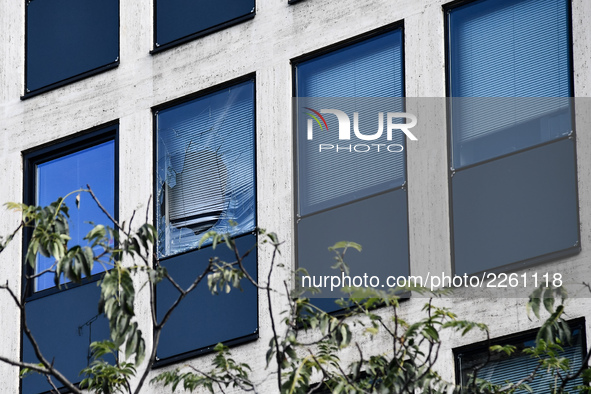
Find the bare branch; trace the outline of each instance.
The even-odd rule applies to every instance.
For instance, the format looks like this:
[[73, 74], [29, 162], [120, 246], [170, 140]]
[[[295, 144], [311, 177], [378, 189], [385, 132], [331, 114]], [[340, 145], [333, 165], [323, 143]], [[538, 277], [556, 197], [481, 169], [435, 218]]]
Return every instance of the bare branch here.
[[58, 389], [53, 382], [50, 376], [48, 375], [46, 375], [46, 378], [49, 384], [52, 386], [53, 390], [56, 394], [60, 394], [59, 390]]
[[[53, 363], [50, 363], [43, 355], [38, 344], [33, 335], [27, 323], [26, 314], [26, 309], [23, 303], [19, 299], [8, 285], [8, 283], [5, 285], [0, 285], [0, 289], [3, 289], [7, 291], [21, 312], [21, 323], [22, 329], [32, 346], [35, 354], [37, 358], [44, 367], [45, 369], [41, 369], [37, 366], [35, 370], [44, 374], [53, 376], [68, 389], [73, 393], [77, 394], [81, 394], [82, 392], [62, 374], [58, 370], [53, 367]], [[10, 363], [13, 365], [28, 365], [25, 367], [29, 368], [28, 363], [24, 363], [18, 362], [19, 364]], [[0, 359], [2, 361], [9, 362], [4, 359]]]
[[98, 199], [94, 193], [89, 185], [87, 183], [87, 190], [99, 208], [109, 219], [115, 226], [115, 227], [126, 235], [129, 236], [129, 232], [122, 228], [117, 220], [115, 220], [109, 212], [104, 207]]
[[272, 274], [273, 269], [277, 251], [276, 246], [273, 251], [270, 268], [267, 277], [267, 290], [266, 288], [269, 314], [271, 323], [276, 354], [277, 370], [277, 376], [278, 392], [281, 393], [281, 357], [279, 347], [279, 339], [276, 328], [273, 312], [270, 286]]
[[0, 361], [1, 361], [10, 365], [15, 366], [21, 368], [26, 368], [44, 375], [48, 374], [51, 372], [49, 370], [39, 366], [38, 364], [29, 363], [25, 362], [22, 362], [10, 359], [3, 356], [0, 356]]
[[[211, 260], [202, 274], [196, 279], [193, 282], [185, 291], [181, 289], [181, 293], [177, 298], [173, 304], [167, 311], [160, 322], [158, 324], [155, 315], [154, 294], [152, 289], [150, 293], [151, 297], [152, 316], [153, 314], [153, 338], [152, 349], [148, 360], [148, 364], [145, 369], [140, 379], [134, 393], [139, 394], [144, 383], [156, 359], [156, 354], [160, 336], [161, 335], [161, 331], [173, 312], [184, 298], [198, 286], [199, 284], [211, 270]], [[171, 283], [176, 284], [170, 277]]]

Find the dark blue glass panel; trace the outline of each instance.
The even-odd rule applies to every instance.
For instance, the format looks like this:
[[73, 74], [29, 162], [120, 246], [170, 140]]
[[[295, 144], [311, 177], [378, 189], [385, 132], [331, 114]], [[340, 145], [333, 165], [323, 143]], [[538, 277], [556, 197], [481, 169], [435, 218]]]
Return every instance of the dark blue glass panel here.
[[[233, 288], [230, 293], [222, 293], [213, 296], [208, 288], [206, 277], [200, 285], [186, 297], [172, 315], [162, 331], [158, 348], [158, 358], [163, 359], [189, 352], [215, 346], [219, 342], [225, 343], [258, 333], [257, 288], [246, 279], [241, 282], [242, 291]], [[221, 260], [232, 263], [235, 259], [233, 252], [223, 243], [214, 250], [210, 247], [173, 257], [161, 263], [180, 286], [186, 288], [205, 270], [210, 257], [216, 256]], [[180, 293], [165, 279], [157, 288], [157, 314], [159, 322]], [[257, 238], [253, 235], [246, 235], [235, 239], [239, 252], [244, 253], [255, 245]], [[246, 270], [253, 278], [257, 279], [257, 256], [255, 248], [243, 262]]]
[[33, 91], [116, 62], [119, 55], [119, 0], [35, 0], [27, 2], [26, 73], [26, 91]]
[[[362, 253], [350, 249], [345, 256], [345, 262], [350, 266], [350, 276], [360, 275], [379, 276], [382, 285], [389, 275], [404, 276], [409, 274], [409, 265], [407, 203], [406, 190], [400, 189], [313, 215], [302, 220], [298, 226], [298, 257], [299, 267], [305, 268], [310, 275], [340, 275], [340, 272], [330, 268], [334, 263], [335, 254], [327, 249], [339, 241], [352, 241], [362, 245]], [[321, 297], [341, 297], [345, 295], [339, 289], [331, 293], [329, 289], [322, 289]], [[334, 310], [337, 306], [330, 305]]]
[[555, 139], [572, 131], [569, 100], [516, 100], [509, 97], [572, 97], [570, 55], [569, 0], [480, 0], [449, 10], [449, 46], [450, 96], [455, 97], [506, 97], [506, 100], [455, 100], [451, 108], [453, 165], [456, 169], [488, 159]]
[[[115, 215], [115, 142], [112, 140], [36, 165], [36, 205], [48, 205], [56, 200], [76, 190], [85, 189], [87, 184], [91, 187], [102, 204], [111, 215]], [[75, 198], [78, 192], [66, 198], [65, 203], [69, 206], [70, 220], [70, 245], [87, 245], [83, 238], [94, 226], [88, 222], [98, 224], [110, 224], [109, 219], [96, 204], [88, 193], [80, 193], [80, 208], [76, 208]], [[54, 277], [52, 273], [47, 273], [36, 279], [36, 291], [54, 287]], [[50, 267], [53, 263], [52, 259], [39, 257], [36, 272], [40, 272]], [[104, 271], [104, 267], [96, 262], [92, 272], [96, 273]]]
[[453, 221], [455, 268], [456, 274], [475, 273], [576, 247], [579, 243], [575, 160], [574, 155], [574, 140], [566, 139], [457, 172], [452, 178], [453, 196]]
[[239, 18], [254, 14], [255, 10], [255, 0], [250, 0], [158, 0], [156, 3], [156, 46], [164, 45], [193, 34], [199, 33]]
[[[84, 286], [80, 286], [45, 297], [30, 301], [26, 303], [28, 324], [39, 345], [44, 357], [53, 362], [55, 367], [72, 382], [79, 382], [81, 378], [78, 373], [89, 364], [89, 343], [110, 338], [108, 320], [103, 316], [97, 315], [97, 306], [100, 295], [100, 288], [93, 283]], [[37, 374], [32, 374], [22, 380], [22, 393], [38, 393], [52, 390], [44, 376]], [[28, 339], [23, 335], [23, 362], [39, 363]], [[60, 383], [54, 380], [57, 386], [61, 387]]]
[[161, 258], [196, 248], [201, 237], [207, 230], [214, 230], [220, 233], [229, 233], [234, 236], [251, 232], [255, 226], [255, 153], [254, 81], [243, 83], [157, 112], [157, 207], [158, 251]]

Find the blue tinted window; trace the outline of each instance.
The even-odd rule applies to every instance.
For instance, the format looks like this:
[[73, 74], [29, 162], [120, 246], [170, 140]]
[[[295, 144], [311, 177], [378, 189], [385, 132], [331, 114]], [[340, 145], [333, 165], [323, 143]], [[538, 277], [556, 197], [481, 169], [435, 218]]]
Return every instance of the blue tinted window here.
[[298, 64], [296, 68], [297, 72], [297, 97], [399, 97], [403, 96], [404, 88], [403, 84], [402, 29], [398, 29], [363, 41]]
[[[100, 130], [48, 148], [25, 154], [28, 188], [26, 198], [28, 204], [48, 205], [63, 196], [69, 208], [69, 226], [71, 239], [67, 246], [88, 244], [82, 239], [93, 226], [87, 222], [93, 221], [97, 224], [110, 224], [110, 220], [97, 206], [88, 193], [80, 193], [80, 206], [76, 207], [76, 192], [66, 198], [67, 194], [90, 185], [101, 203], [113, 217], [117, 218], [116, 193], [116, 145], [113, 128]], [[101, 289], [92, 282], [58, 290], [31, 294], [26, 303], [26, 309], [28, 322], [42, 352], [72, 382], [80, 382], [79, 371], [90, 364], [88, 343], [109, 338], [108, 319], [97, 315], [96, 305]], [[22, 391], [28, 393], [48, 392], [52, 388], [45, 377], [33, 373], [22, 381]], [[31, 290], [40, 291], [54, 287], [54, 274], [49, 272], [31, 282]], [[35, 351], [24, 335], [22, 345], [23, 361], [36, 363]], [[36, 271], [41, 271], [52, 266], [53, 262], [49, 258], [38, 257]], [[107, 268], [95, 262], [93, 273], [98, 273]]]
[[[212, 230], [233, 235], [240, 253], [249, 250], [256, 244], [256, 235], [252, 233], [256, 226], [254, 81], [247, 81], [156, 112], [157, 142], [157, 208], [158, 256], [165, 259], [160, 262], [179, 285], [187, 287], [204, 272], [210, 258], [215, 257], [228, 262], [235, 261], [234, 253], [225, 247], [214, 249], [206, 241], [200, 249], [197, 245], [205, 232]], [[189, 357], [211, 349], [219, 342], [230, 343], [256, 338], [258, 330], [257, 289], [246, 280], [241, 283], [243, 291], [233, 290], [228, 294], [212, 295], [205, 283], [197, 287], [183, 302], [168, 321], [162, 333], [157, 357], [165, 364], [178, 355]], [[157, 317], [161, 319], [180, 294], [170, 282], [165, 280], [157, 285]], [[242, 261], [245, 268], [254, 278], [257, 274], [257, 248]]]
[[[539, 99], [572, 97], [571, 86], [569, 24], [569, 0], [480, 0], [449, 10], [449, 41], [450, 91], [452, 97], [478, 97], [482, 99], [452, 99], [452, 112], [453, 133], [452, 138], [453, 168], [458, 168], [568, 135], [572, 130], [569, 99]], [[505, 99], [492, 99], [488, 97], [502, 97]], [[528, 97], [532, 99], [511, 99]]]
[[255, 0], [202, 0], [198, 1], [190, 0], [157, 0], [156, 5], [156, 47], [174, 42], [181, 39], [212, 30], [254, 15], [255, 9]]
[[[364, 248], [362, 253], [348, 253], [347, 262], [354, 274], [382, 275], [386, 272], [404, 275], [408, 273], [407, 195], [402, 186], [406, 179], [405, 140], [403, 132], [395, 133], [392, 140], [386, 141], [385, 132], [382, 140], [368, 141], [359, 140], [339, 141], [335, 134], [339, 127], [335, 116], [326, 114], [327, 130], [315, 132], [313, 141], [308, 139], [305, 125], [311, 108], [334, 108], [344, 112], [353, 120], [355, 111], [359, 114], [359, 128], [375, 128], [378, 120], [377, 113], [385, 107], [392, 111], [403, 112], [404, 77], [403, 68], [403, 36], [401, 28], [390, 31], [296, 64], [297, 128], [297, 147], [298, 211], [297, 238], [298, 264], [312, 275], [328, 275], [334, 273], [326, 262], [333, 261], [333, 255], [327, 248], [340, 240], [359, 242]], [[403, 148], [397, 153], [389, 153], [384, 150], [360, 153], [346, 147], [357, 143], [396, 144]], [[333, 144], [341, 142], [345, 149], [319, 153], [319, 143]], [[331, 294], [325, 293], [322, 297], [341, 297], [342, 293], [336, 290]]]
[[119, 52], [119, 0], [34, 0], [27, 2], [26, 12], [27, 24], [26, 49], [26, 88], [28, 92], [43, 88], [114, 63], [118, 60]]
[[[351, 120], [358, 111], [360, 128], [375, 128], [377, 123], [376, 108], [387, 108], [391, 111], [402, 112], [403, 106], [401, 101], [378, 99], [374, 98], [397, 98], [403, 96], [402, 30], [398, 29], [389, 32], [300, 63], [296, 65], [297, 94], [299, 102], [298, 107], [337, 108], [347, 113]], [[306, 127], [298, 127], [298, 175], [301, 180], [299, 184], [299, 212], [303, 215], [372, 195], [402, 185], [405, 180], [405, 154], [381, 154], [373, 153], [361, 154], [344, 150], [319, 153], [318, 146], [323, 143], [334, 144], [334, 135], [320, 132], [315, 134], [313, 144], [306, 139]], [[391, 141], [387, 141], [385, 132], [382, 138], [370, 143], [397, 144], [404, 146], [405, 141], [403, 133], [396, 133]], [[338, 130], [338, 124], [335, 116], [326, 115], [329, 130]], [[298, 123], [306, 122], [308, 111], [298, 111]], [[314, 100], [308, 98], [335, 98], [332, 100]]]
[[[87, 183], [91, 187], [103, 206], [113, 215], [115, 214], [115, 142], [112, 140], [45, 162], [36, 165], [36, 205], [47, 205], [76, 190], [86, 188]], [[80, 193], [80, 209], [76, 208], [75, 198], [78, 193], [66, 197], [65, 203], [69, 206], [71, 245], [83, 245], [87, 243], [82, 239], [94, 226], [88, 222], [98, 224], [109, 224], [109, 219], [97, 206], [88, 193]], [[36, 278], [36, 291], [54, 286], [54, 276], [51, 272]], [[50, 267], [54, 262], [48, 258], [40, 257], [37, 266], [37, 273]], [[94, 264], [93, 273], [103, 272], [104, 267], [99, 264]]]
[[237, 235], [252, 231], [255, 226], [254, 135], [254, 83], [250, 81], [157, 112], [157, 126], [158, 142], [157, 146], [158, 250], [161, 258], [196, 248], [202, 234], [209, 230]]

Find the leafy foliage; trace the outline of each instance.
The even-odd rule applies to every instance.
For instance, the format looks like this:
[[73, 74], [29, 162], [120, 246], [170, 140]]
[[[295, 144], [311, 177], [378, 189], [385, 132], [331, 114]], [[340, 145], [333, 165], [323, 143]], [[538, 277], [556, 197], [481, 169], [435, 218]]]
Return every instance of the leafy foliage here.
[[[489, 337], [488, 327], [482, 323], [461, 319], [449, 309], [437, 306], [436, 302], [441, 293], [411, 287], [389, 291], [373, 289], [347, 289], [347, 297], [339, 302], [344, 311], [337, 315], [326, 313], [302, 295], [303, 289], [291, 291], [289, 284], [283, 283], [286, 292], [285, 309], [278, 314], [271, 308], [278, 291], [272, 284], [275, 259], [281, 244], [275, 234], [258, 228], [258, 244], [246, 251], [239, 251], [233, 239], [227, 234], [207, 232], [198, 244], [212, 243], [213, 248], [226, 247], [233, 252], [233, 261], [225, 261], [212, 257], [203, 272], [186, 289], [177, 284], [153, 256], [153, 246], [157, 238], [156, 229], [148, 223], [137, 227], [112, 220], [111, 226], [97, 223], [84, 238], [88, 245], [69, 245], [68, 209], [61, 198], [47, 207], [10, 203], [7, 207], [22, 212], [22, 221], [18, 228], [0, 241], [0, 254], [21, 229], [29, 233], [25, 261], [34, 273], [38, 254], [53, 259], [53, 264], [45, 271], [53, 273], [56, 286], [67, 280], [79, 283], [86, 276], [90, 276], [94, 264], [102, 264], [107, 269], [99, 283], [101, 289], [98, 308], [109, 320], [110, 340], [91, 343], [93, 362], [81, 372], [83, 379], [79, 388], [67, 381], [39, 351], [39, 364], [10, 362], [21, 367], [21, 377], [34, 372], [55, 378], [75, 393], [82, 393], [82, 388], [94, 393], [140, 393], [155, 360], [159, 335], [170, 315], [189, 293], [203, 283], [214, 294], [240, 289], [242, 281], [247, 280], [266, 293], [272, 333], [266, 354], [266, 367], [276, 379], [276, 393], [297, 394], [326, 392], [354, 394], [365, 393], [513, 393], [519, 390], [532, 391], [529, 385], [539, 371], [548, 371], [555, 379], [554, 392], [562, 393], [567, 383], [580, 376], [587, 382], [591, 380], [591, 372], [585, 369], [573, 370], [568, 360], [560, 356], [560, 350], [573, 339], [569, 326], [564, 319], [567, 294], [563, 288], [540, 287], [533, 292], [527, 306], [528, 311], [540, 320], [542, 306], [548, 314], [537, 335], [535, 346], [523, 352], [538, 361], [538, 369], [519, 381], [493, 384], [477, 377], [484, 364], [477, 367], [464, 388], [443, 380], [434, 367], [438, 361], [443, 337], [478, 331]], [[258, 392], [259, 383], [252, 379], [250, 365], [235, 359], [227, 346], [218, 343], [210, 370], [202, 371], [190, 365], [158, 374], [151, 382], [175, 390], [181, 388], [190, 392], [201, 389], [212, 393], [230, 388], [246, 392]], [[154, 305], [153, 285], [168, 280], [178, 291], [178, 298], [159, 322], [153, 317], [151, 328], [153, 347], [147, 350], [142, 331], [135, 320], [136, 297], [140, 289], [148, 287], [152, 309]], [[265, 285], [258, 282], [244, 269], [241, 261], [255, 249], [264, 245], [270, 247], [272, 259]], [[431, 296], [419, 315], [412, 317], [412, 321], [401, 318], [399, 313], [403, 300], [412, 291]], [[338, 242], [330, 248], [335, 254], [334, 268], [347, 274], [346, 253], [350, 248], [361, 252], [361, 245], [351, 242]], [[366, 355], [361, 344], [375, 339], [384, 345], [380, 351]], [[488, 352], [512, 355], [518, 351], [511, 345], [493, 345]], [[9, 291], [19, 308], [24, 312], [24, 298], [19, 299], [7, 285], [0, 285], [0, 289]], [[579, 391], [591, 392], [590, 386], [580, 386]], [[42, 273], [28, 275], [31, 280]], [[94, 197], [90, 189], [73, 193], [89, 192]]]
[[110, 341], [101, 341], [90, 344], [94, 360], [91, 362], [90, 366], [82, 370], [80, 374], [85, 377], [80, 384], [80, 388], [85, 388], [97, 393], [111, 394], [124, 392], [129, 386], [129, 379], [135, 375], [136, 369], [132, 363], [123, 362], [112, 364], [105, 360], [105, 356], [111, 356], [112, 359], [117, 359], [118, 346], [114, 343]]
[[250, 367], [245, 363], [237, 363], [230, 355], [229, 348], [219, 343], [214, 349], [217, 353], [213, 361], [213, 369], [207, 373], [200, 372], [193, 367], [191, 372], [183, 372], [182, 374], [178, 368], [172, 371], [162, 373], [152, 380], [154, 382], [161, 382], [166, 386], [170, 386], [174, 392], [180, 383], [184, 389], [192, 391], [200, 387], [204, 387], [211, 393], [215, 393], [215, 387], [225, 388], [230, 387], [239, 387], [246, 391], [252, 391], [253, 385], [248, 378]]

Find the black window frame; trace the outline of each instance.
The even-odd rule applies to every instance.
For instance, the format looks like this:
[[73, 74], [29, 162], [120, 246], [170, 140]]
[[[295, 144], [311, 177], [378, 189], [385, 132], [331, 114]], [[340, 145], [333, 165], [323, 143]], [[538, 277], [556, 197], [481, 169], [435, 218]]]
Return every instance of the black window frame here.
[[[153, 165], [152, 172], [153, 195], [158, 196], [158, 155], [157, 151], [158, 141], [158, 129], [157, 116], [159, 111], [177, 106], [209, 95], [249, 81], [253, 82], [253, 95], [254, 105], [253, 109], [254, 129], [254, 150], [253, 154], [254, 160], [254, 180], [255, 230], [258, 225], [258, 210], [256, 210], [258, 199], [257, 176], [257, 82], [256, 73], [250, 73], [184, 96], [159, 104], [152, 107], [153, 153], [152, 161]], [[163, 358], [157, 358], [152, 368], [157, 369], [190, 359], [215, 352], [215, 344], [205, 346]], [[256, 291], [256, 312], [257, 328], [255, 332], [238, 338], [233, 338], [223, 342], [225, 346], [231, 347], [238, 346], [258, 340], [260, 327], [259, 295]], [[201, 248], [190, 249], [161, 258], [157, 258], [157, 253], [154, 254], [153, 264], [158, 265], [162, 262], [174, 262], [175, 258], [183, 257], [202, 250], [209, 250], [212, 245], [206, 245]], [[152, 207], [153, 223], [158, 223], [157, 200]], [[235, 236], [234, 240], [249, 236], [254, 235], [258, 244], [258, 236], [256, 231]], [[257, 277], [258, 276], [259, 260], [258, 254], [256, 254]], [[155, 300], [158, 293], [157, 286], [154, 290]]]
[[[401, 53], [402, 65], [401, 63], [402, 75], [401, 81], [403, 98], [406, 98], [406, 69], [405, 46], [405, 27], [404, 18], [394, 22], [346, 39], [292, 58], [290, 62], [291, 67], [292, 87], [293, 98], [297, 98], [297, 68], [298, 64], [314, 59], [362, 42], [392, 31], [400, 29], [402, 37]], [[294, 241], [294, 255], [295, 269], [299, 268], [298, 246], [299, 242], [298, 231], [298, 224], [302, 218], [299, 212], [299, 170], [297, 116], [294, 109], [292, 116], [292, 142], [293, 206], [293, 224], [292, 228]], [[307, 215], [309, 217], [331, 210], [366, 200], [380, 195], [403, 190], [406, 197], [406, 219], [408, 258], [408, 272], [411, 273], [411, 261], [410, 238], [409, 233], [410, 225], [408, 195], [408, 181], [407, 139], [405, 135], [404, 164], [404, 181], [400, 186], [365, 197], [344, 203], [335, 205]], [[335, 316], [344, 315], [350, 311], [351, 307], [338, 306], [334, 303], [338, 298], [314, 299], [328, 302], [333, 301], [332, 307], [327, 312]], [[410, 292], [401, 293], [401, 301], [410, 299]], [[293, 2], [300, 2], [305, 0], [294, 0]]]
[[468, 276], [479, 276], [485, 273], [513, 272], [555, 261], [578, 254], [581, 250], [580, 213], [580, 206], [578, 184], [577, 148], [575, 106], [575, 87], [574, 83], [575, 75], [574, 68], [573, 37], [573, 16], [572, 1], [567, 1], [568, 13], [569, 17], [567, 22], [568, 26], [567, 35], [569, 51], [569, 89], [572, 94], [570, 103], [571, 115], [572, 133], [567, 136], [536, 144], [513, 152], [507, 153], [464, 166], [459, 169], [454, 168], [452, 149], [452, 139], [453, 129], [452, 125], [451, 96], [452, 75], [451, 64], [451, 40], [449, 15], [455, 8], [485, 0], [456, 0], [442, 5], [444, 29], [445, 69], [446, 115], [446, 128], [448, 167], [448, 191], [451, 269], [453, 275], [463, 275], [464, 273], [456, 270], [454, 226], [453, 191], [452, 179], [457, 172], [487, 164], [507, 157], [516, 155], [566, 140], [573, 140], [575, 171], [575, 187], [578, 242], [571, 247], [550, 253], [535, 256], [525, 259], [468, 274]]
[[25, 24], [24, 57], [24, 64], [25, 68], [24, 77], [24, 93], [20, 98], [22, 101], [39, 95], [74, 83], [104, 72], [118, 67], [120, 63], [121, 43], [121, 13], [120, 9], [122, 1], [118, 0], [118, 5], [117, 24], [118, 28], [117, 39], [117, 58], [112, 62], [81, 73], [33, 90], [29, 90], [27, 87], [28, 63], [27, 55], [28, 41], [28, 5], [32, 0], [27, 0], [25, 7]]
[[[60, 139], [23, 151], [23, 203], [30, 205], [36, 205], [36, 165], [44, 163], [110, 141], [114, 141], [114, 211], [111, 216], [117, 221], [119, 216], [119, 121], [113, 121]], [[64, 284], [37, 291], [27, 279], [27, 274], [33, 273], [32, 269], [25, 260], [29, 241], [32, 234], [32, 229], [26, 227], [23, 231], [22, 254], [22, 268], [21, 292], [29, 305], [34, 305], [34, 301], [45, 299], [50, 300], [52, 296], [59, 296], [62, 300], [77, 296], [76, 289], [87, 288], [85, 289], [96, 288], [95, 283], [103, 278], [104, 271], [82, 279], [80, 283], [68, 282]], [[22, 360], [25, 355], [25, 342], [27, 338], [21, 330], [20, 341], [20, 355]], [[55, 322], [58, 326], [69, 323], [68, 321], [59, 320]], [[97, 297], [89, 306], [96, 308]], [[19, 380], [20, 390], [23, 390], [23, 380]], [[59, 392], [68, 392], [65, 388], [61, 387]], [[83, 352], [89, 352], [86, 347]], [[43, 393], [53, 392], [49, 390]]]
[[[111, 214], [116, 221], [119, 217], [119, 122], [115, 121], [83, 131], [74, 135], [63, 138], [23, 152], [23, 202], [28, 205], [36, 205], [36, 176], [35, 171], [36, 165], [52, 160], [110, 141], [114, 141], [114, 166], [115, 170], [114, 183], [115, 194], [114, 199], [115, 211]], [[96, 281], [101, 280], [102, 272], [83, 279], [79, 284], [71, 282], [61, 285], [38, 291], [27, 285], [26, 274], [31, 273], [30, 268], [23, 260], [23, 267], [27, 268], [27, 272], [23, 272], [23, 291], [27, 297], [27, 302]], [[23, 236], [23, 259], [26, 255], [28, 242], [32, 233], [32, 229], [25, 229]]]
[[[454, 361], [454, 365], [455, 383], [460, 386], [462, 378], [462, 371], [460, 357], [467, 356], [477, 357], [478, 355], [485, 354], [490, 346], [499, 345], [510, 345], [519, 346], [536, 339], [536, 335], [540, 328], [536, 328], [514, 333], [458, 347], [452, 349]], [[580, 344], [583, 366], [587, 352], [587, 340], [585, 318], [580, 317], [567, 321], [567, 323], [571, 331], [580, 330]], [[519, 357], [519, 352], [513, 355]], [[585, 367], [589, 369], [589, 364]]]
[[[217, 32], [252, 19], [256, 16], [256, 0], [254, 0], [254, 6], [252, 11], [248, 14], [240, 16], [210, 27], [179, 38], [164, 44], [158, 44], [157, 39], [157, 0], [153, 0], [153, 48], [150, 52], [150, 54], [157, 54], [168, 50], [187, 43], [200, 38]], [[167, 0], [159, 0], [163, 2]]]

